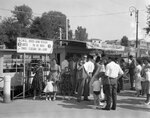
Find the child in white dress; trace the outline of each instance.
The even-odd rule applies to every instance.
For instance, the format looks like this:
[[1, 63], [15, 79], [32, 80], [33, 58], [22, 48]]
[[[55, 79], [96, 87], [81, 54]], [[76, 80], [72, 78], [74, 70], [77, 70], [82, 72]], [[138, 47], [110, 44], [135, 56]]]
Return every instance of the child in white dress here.
[[54, 90], [53, 84], [54, 82], [49, 78], [48, 77], [46, 85], [43, 92], [45, 92], [46, 98], [46, 100], [50, 100], [51, 102], [53, 92]]

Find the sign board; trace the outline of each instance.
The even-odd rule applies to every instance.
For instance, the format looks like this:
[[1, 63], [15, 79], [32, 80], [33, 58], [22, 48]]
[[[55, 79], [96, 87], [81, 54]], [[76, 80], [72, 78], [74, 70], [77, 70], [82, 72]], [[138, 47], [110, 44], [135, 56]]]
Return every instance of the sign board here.
[[139, 44], [139, 48], [142, 49], [147, 49], [148, 47], [148, 43], [146, 41], [142, 40], [140, 40]]
[[108, 43], [103, 42], [99, 43], [93, 42], [87, 42], [86, 44], [87, 48], [92, 49], [99, 49], [106, 50], [119, 51], [124, 51], [125, 49], [125, 47], [120, 45], [106, 44]]
[[127, 47], [125, 48], [125, 52], [131, 53], [129, 52], [131, 52], [135, 53], [138, 52], [139, 49], [138, 49], [134, 47]]
[[18, 37], [17, 40], [17, 53], [36, 53], [49, 54], [53, 52], [53, 41], [45, 40], [34, 39], [28, 38], [24, 38]]

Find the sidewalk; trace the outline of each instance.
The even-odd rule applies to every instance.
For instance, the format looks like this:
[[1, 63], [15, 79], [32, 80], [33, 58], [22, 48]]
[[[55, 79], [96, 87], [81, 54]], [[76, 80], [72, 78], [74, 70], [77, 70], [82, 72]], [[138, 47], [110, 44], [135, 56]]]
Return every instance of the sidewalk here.
[[117, 110], [115, 111], [108, 111], [98, 110], [94, 109], [93, 102], [94, 101], [86, 102], [88, 101], [83, 101], [79, 103], [78, 103], [74, 97], [69, 101], [67, 100], [62, 100], [61, 96], [58, 97], [58, 100], [54, 101], [37, 100], [27, 99], [21, 99], [15, 100], [10, 103], [6, 104], [4, 103], [0, 103], [0, 118], [150, 118], [150, 105], [148, 106], [143, 105], [142, 102], [144, 102], [145, 98], [143, 97], [134, 97], [135, 91], [123, 91], [118, 95], [117, 106]]

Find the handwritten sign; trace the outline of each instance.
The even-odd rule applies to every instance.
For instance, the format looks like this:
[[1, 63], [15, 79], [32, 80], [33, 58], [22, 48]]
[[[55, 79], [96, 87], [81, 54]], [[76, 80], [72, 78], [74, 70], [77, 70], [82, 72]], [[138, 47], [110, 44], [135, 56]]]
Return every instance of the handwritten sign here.
[[53, 41], [45, 40], [34, 39], [28, 38], [24, 38], [18, 37], [17, 40], [17, 52], [20, 53], [36, 53], [49, 54], [53, 52]]

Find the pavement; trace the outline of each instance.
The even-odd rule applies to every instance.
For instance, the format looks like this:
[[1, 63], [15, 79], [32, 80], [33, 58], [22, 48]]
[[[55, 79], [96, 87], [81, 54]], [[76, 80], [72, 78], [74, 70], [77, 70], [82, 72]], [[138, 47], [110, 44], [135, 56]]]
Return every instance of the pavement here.
[[85, 101], [77, 102], [76, 101], [75, 97], [72, 97], [71, 100], [64, 100], [63, 101], [62, 96], [58, 96], [57, 100], [53, 101], [46, 101], [45, 98], [41, 99], [33, 100], [30, 98], [22, 99], [18, 99], [14, 100], [9, 103], [3, 103], [1, 100], [0, 107], [0, 118], [150, 118], [150, 105], [144, 105], [143, 103], [146, 98], [144, 97], [136, 97], [135, 95], [135, 91], [125, 90], [118, 94], [117, 107], [118, 108], [114, 111], [115, 110], [107, 111], [101, 110], [97, 110], [93, 104], [93, 100], [89, 101]]

